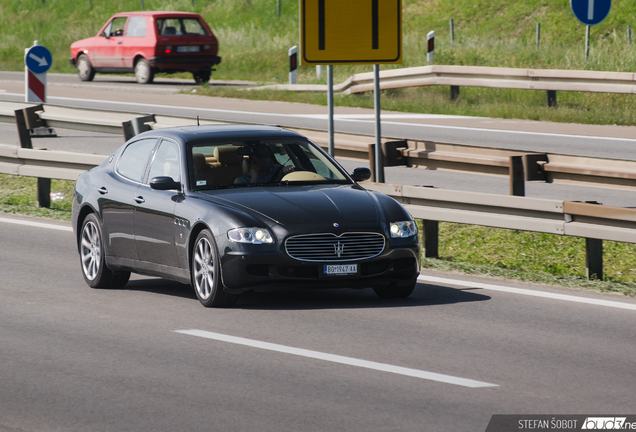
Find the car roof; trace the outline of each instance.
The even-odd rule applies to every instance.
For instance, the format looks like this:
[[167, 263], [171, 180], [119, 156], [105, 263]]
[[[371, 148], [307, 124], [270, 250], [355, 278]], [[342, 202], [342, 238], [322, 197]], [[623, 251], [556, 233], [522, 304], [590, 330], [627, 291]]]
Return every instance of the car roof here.
[[177, 16], [178, 17], [200, 17], [200, 15], [195, 13], [186, 12], [168, 11], [134, 11], [130, 12], [121, 12], [113, 15], [113, 17], [126, 16], [145, 16], [162, 17], [166, 16], [173, 17]]
[[181, 143], [196, 141], [232, 139], [240, 140], [245, 139], [298, 138], [307, 139], [302, 135], [297, 133], [283, 128], [274, 126], [252, 125], [237, 125], [196, 125], [161, 129], [149, 131], [136, 136], [135, 138], [143, 138], [157, 137], [170, 138]]

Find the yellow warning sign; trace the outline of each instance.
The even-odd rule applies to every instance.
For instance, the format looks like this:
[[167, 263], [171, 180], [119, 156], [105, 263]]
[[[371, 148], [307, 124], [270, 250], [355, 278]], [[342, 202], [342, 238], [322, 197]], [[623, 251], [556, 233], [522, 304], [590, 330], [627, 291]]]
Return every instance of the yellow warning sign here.
[[401, 0], [300, 0], [301, 65], [328, 64], [377, 64], [402, 63]]

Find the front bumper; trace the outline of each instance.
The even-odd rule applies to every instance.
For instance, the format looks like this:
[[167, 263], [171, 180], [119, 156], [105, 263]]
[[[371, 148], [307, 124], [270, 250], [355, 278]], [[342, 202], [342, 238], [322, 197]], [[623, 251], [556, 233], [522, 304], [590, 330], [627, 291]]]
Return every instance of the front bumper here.
[[252, 254], [244, 252], [230, 252], [223, 256], [221, 263], [222, 282], [227, 292], [238, 293], [250, 290], [263, 291], [285, 288], [366, 288], [382, 287], [390, 285], [405, 286], [412, 284], [419, 274], [419, 245], [415, 244], [411, 246], [388, 249], [375, 258], [352, 262], [340, 262], [336, 264], [358, 264], [358, 274], [349, 276], [328, 276], [323, 274], [323, 266], [335, 262], [311, 262], [296, 260], [283, 253]]

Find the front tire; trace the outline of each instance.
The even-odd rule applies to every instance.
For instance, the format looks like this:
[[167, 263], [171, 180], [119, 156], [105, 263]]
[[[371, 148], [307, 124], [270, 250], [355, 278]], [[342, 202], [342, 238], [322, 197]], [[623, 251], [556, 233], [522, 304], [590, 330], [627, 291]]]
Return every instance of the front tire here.
[[149, 84], [153, 82], [154, 78], [154, 72], [147, 61], [143, 59], [138, 60], [136, 64], [134, 69], [137, 82], [141, 84]]
[[372, 288], [378, 297], [385, 299], [393, 299], [406, 298], [410, 296], [414, 290], [417, 283], [417, 277], [412, 282], [405, 286], [398, 286], [394, 284], [382, 287], [378, 287]]
[[206, 229], [201, 232], [197, 237], [195, 241], [191, 256], [191, 283], [200, 302], [206, 307], [228, 307], [235, 303], [237, 296], [225, 292], [221, 283], [219, 257], [215, 242], [210, 231]]
[[77, 60], [77, 70], [79, 78], [83, 81], [92, 81], [95, 75], [95, 71], [91, 64], [89, 59], [85, 54], [81, 54]]
[[105, 256], [103, 242], [103, 238], [99, 221], [95, 214], [89, 214], [84, 221], [82, 226], [79, 246], [81, 267], [84, 278], [87, 284], [94, 288], [119, 288], [125, 286], [130, 277], [130, 272], [113, 273], [105, 264]]

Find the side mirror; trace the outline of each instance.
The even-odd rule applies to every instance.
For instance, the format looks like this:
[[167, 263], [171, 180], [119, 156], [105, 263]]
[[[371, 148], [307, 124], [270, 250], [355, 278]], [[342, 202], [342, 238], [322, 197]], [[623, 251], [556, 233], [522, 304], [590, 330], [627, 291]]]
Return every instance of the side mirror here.
[[370, 169], [365, 167], [359, 167], [354, 169], [352, 174], [351, 175], [354, 181], [358, 182], [361, 181], [365, 181], [370, 179], [372, 174]]
[[150, 188], [157, 190], [180, 190], [181, 186], [179, 182], [174, 181], [171, 177], [165, 176], [160, 176], [158, 177], [154, 177], [150, 182]]

